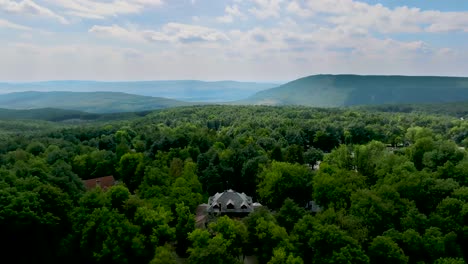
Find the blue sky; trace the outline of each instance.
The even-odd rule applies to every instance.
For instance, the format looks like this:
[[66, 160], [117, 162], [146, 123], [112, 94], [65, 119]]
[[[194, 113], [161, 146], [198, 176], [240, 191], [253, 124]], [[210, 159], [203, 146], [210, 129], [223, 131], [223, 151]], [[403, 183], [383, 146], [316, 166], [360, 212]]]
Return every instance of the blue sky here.
[[126, 0], [0, 0], [0, 81], [77, 80], [158, 80], [181, 79], [218, 80], [285, 81], [313, 74], [330, 73], [468, 76], [468, 1], [452, 0], [387, 0], [383, 1], [359, 0]]

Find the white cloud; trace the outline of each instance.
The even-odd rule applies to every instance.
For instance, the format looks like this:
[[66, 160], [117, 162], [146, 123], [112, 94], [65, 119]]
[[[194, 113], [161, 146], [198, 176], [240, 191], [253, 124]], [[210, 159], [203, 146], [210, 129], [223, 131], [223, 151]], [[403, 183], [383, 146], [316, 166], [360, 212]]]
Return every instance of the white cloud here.
[[31, 28], [8, 21], [9, 20], [0, 19], [0, 28], [7, 28], [11, 29], [27, 31], [31, 30]]
[[280, 17], [281, 6], [280, 5], [283, 0], [251, 0], [255, 5], [256, 6], [251, 8], [250, 7], [249, 12], [256, 16], [257, 18], [263, 20], [271, 17], [276, 18]]
[[128, 41], [132, 41], [141, 42], [145, 41], [144, 35], [138, 32], [129, 30], [116, 25], [108, 26], [100, 26], [94, 25], [94, 26], [90, 28], [88, 32], [93, 33], [99, 36], [103, 36], [107, 37], [108, 36], [116, 38], [123, 39]]
[[[248, 31], [235, 31], [228, 33], [233, 42], [228, 45], [218, 45], [204, 49], [197, 46], [171, 45], [172, 49], [160, 48], [124, 48], [106, 45], [81, 44], [44, 46], [26, 43], [0, 44], [0, 80], [88, 79], [105, 80], [195, 79], [217, 80], [224, 79], [251, 80], [288, 80], [316, 73], [394, 74], [427, 75], [468, 75], [466, 64], [468, 53], [460, 51], [427, 47], [426, 43], [416, 41], [408, 43], [389, 39], [381, 40], [367, 36], [342, 45], [340, 41], [346, 33], [331, 29], [320, 29], [308, 38], [297, 32], [286, 32], [281, 29], [256, 28]], [[309, 49], [294, 51], [292, 46], [283, 40], [287, 37], [297, 37], [300, 44], [315, 45]], [[338, 50], [330, 50], [328, 43], [335, 42], [334, 48], [347, 47], [355, 51], [349, 52], [342, 52]], [[257, 34], [263, 34], [269, 41], [258, 43], [251, 37]], [[329, 40], [322, 35], [329, 33]]]
[[457, 31], [461, 31], [468, 32], [468, 12], [442, 12], [434, 11], [432, 22], [429, 26], [424, 29], [428, 32], [442, 32]]
[[216, 18], [218, 22], [225, 23], [231, 23], [235, 20], [234, 19], [232, 16], [228, 15], [223, 15], [225, 16], [221, 16]]
[[289, 12], [297, 15], [301, 17], [309, 17], [313, 15], [313, 14], [312, 10], [301, 7], [300, 4], [295, 1], [293, 1], [289, 3], [286, 9]]
[[83, 18], [94, 19], [103, 19], [107, 17], [129, 14], [137, 14], [143, 12], [146, 8], [160, 6], [163, 4], [163, 0], [114, 0], [105, 2], [88, 0], [46, 0], [50, 3], [64, 8], [67, 14]]
[[218, 17], [215, 19], [222, 23], [231, 23], [235, 20], [234, 19], [232, 16], [228, 15], [223, 15], [225, 16]]
[[174, 42], [188, 44], [192, 43], [215, 42], [230, 40], [227, 35], [217, 30], [210, 28], [199, 26], [177, 23], [168, 23], [162, 27], [160, 31], [148, 30], [134, 30], [121, 27], [116, 25], [110, 26], [93, 26], [88, 32], [102, 36], [109, 36], [125, 40], [134, 41], [159, 42]]
[[289, 4], [287, 10], [292, 13], [302, 17], [310, 17], [317, 13], [326, 15], [325, 20], [332, 24], [366, 28], [385, 33], [404, 32], [408, 33], [417, 32], [430, 32], [461, 31], [468, 31], [468, 12], [445, 12], [430, 10], [422, 10], [418, 8], [411, 8], [404, 6], [391, 9], [380, 4], [373, 5], [353, 0], [306, 0], [304, 6], [295, 1]]
[[[450, 33], [443, 36], [448, 40], [434, 43], [428, 35], [433, 32], [468, 31], [468, 12], [452, 12], [428, 11], [407, 7], [389, 8], [379, 4], [369, 4], [355, 0], [233, 0], [225, 7], [223, 16], [218, 17], [205, 13], [186, 12], [187, 17], [181, 17], [179, 12], [173, 16], [175, 22], [150, 26], [147, 21], [162, 21], [166, 18], [130, 20], [134, 17], [127, 17], [123, 21], [119, 15], [144, 13], [148, 8], [161, 6], [162, 1], [140, 0], [33, 0], [41, 4], [45, 1], [54, 13], [105, 20], [88, 27], [89, 35], [58, 32], [43, 42], [44, 37], [37, 31], [21, 25], [20, 15], [10, 21], [0, 18], [0, 27], [26, 31], [0, 39], [0, 79], [20, 79], [24, 78], [41, 79], [188, 79], [279, 79], [284, 80], [316, 73], [399, 74], [468, 75], [468, 49], [460, 43], [450, 43]], [[420, 33], [411, 36], [412, 42], [390, 34], [395, 32]], [[6, 4], [13, 1], [0, 0], [0, 10], [6, 11]], [[78, 30], [88, 23], [76, 23], [69, 27]], [[8, 7], [11, 13], [20, 13], [21, 8]], [[241, 25], [232, 22], [247, 19], [248, 15], [250, 19]], [[186, 7], [191, 8], [191, 0], [183, 0]], [[218, 22], [232, 23], [228, 26], [214, 23], [215, 18]], [[457, 40], [466, 41], [465, 36], [458, 35]], [[66, 17], [72, 21], [80, 22], [78, 18]], [[196, 24], [213, 23], [209, 27]], [[423, 34], [425, 41], [417, 40]], [[165, 5], [170, 5], [173, 1], [165, 1]], [[205, 5], [200, 0], [196, 5]], [[96, 43], [109, 43], [102, 46]], [[175, 23], [181, 21], [188, 23]]]
[[163, 34], [168, 36], [175, 40], [183, 43], [196, 42], [202, 42], [206, 41], [210, 42], [225, 41], [230, 39], [222, 32], [215, 29], [200, 26], [177, 23], [168, 23], [163, 27], [162, 32]]
[[51, 10], [45, 7], [39, 5], [31, 0], [24, 0], [19, 2], [10, 0], [0, 0], [0, 10], [5, 12], [17, 14], [22, 15], [31, 15], [36, 16], [47, 17], [58, 20], [61, 24], [68, 24], [68, 21], [64, 17], [57, 14]]
[[[338, 69], [345, 65], [361, 64], [367, 61], [373, 65], [367, 70], [376, 70], [379, 65], [374, 65], [376, 60], [385, 61], [393, 61], [397, 65], [398, 60], [405, 59], [411, 63], [418, 58], [435, 56], [439, 49], [421, 41], [412, 41], [408, 42], [391, 39], [380, 39], [373, 36], [364, 29], [343, 26], [331, 27], [316, 26], [306, 29], [286, 23], [282, 27], [266, 28], [259, 27], [245, 31], [234, 30], [229, 33], [231, 44], [223, 49], [231, 61], [255, 62], [268, 64], [273, 63], [282, 64], [291, 63], [289, 71], [304, 72], [304, 66], [311, 67], [307, 69], [320, 69], [322, 64], [333, 60], [333, 66]], [[320, 72], [338, 72], [332, 68]], [[351, 66], [347, 72], [358, 73]], [[403, 68], [403, 63], [399, 60], [400, 64]], [[412, 73], [418, 69], [412, 69]]]
[[238, 18], [245, 19], [246, 17], [239, 9], [237, 5], [232, 5], [234, 6], [226, 6], [225, 11], [225, 15], [220, 17], [217, 17], [217, 20], [222, 23], [232, 23], [236, 17]]

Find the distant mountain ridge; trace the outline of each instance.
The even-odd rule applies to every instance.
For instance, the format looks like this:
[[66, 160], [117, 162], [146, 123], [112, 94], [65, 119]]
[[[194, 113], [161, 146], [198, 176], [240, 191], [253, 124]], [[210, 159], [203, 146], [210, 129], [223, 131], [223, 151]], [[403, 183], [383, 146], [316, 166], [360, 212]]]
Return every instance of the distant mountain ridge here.
[[[337, 107], [363, 105], [387, 105], [398, 104], [445, 103], [468, 101], [468, 78], [462, 77], [403, 76], [373, 76], [351, 75], [314, 75], [295, 80], [280, 86], [260, 91], [246, 99], [232, 102], [218, 101], [218, 103], [268, 105], [299, 105], [317, 107]], [[15, 109], [24, 109], [55, 108], [82, 111], [90, 113], [108, 113], [137, 112], [161, 109], [170, 107], [187, 106], [201, 103], [183, 101], [158, 97], [153, 97], [117, 92], [68, 92], [64, 91], [48, 92], [20, 92], [5, 94], [0, 94], [0, 108]], [[458, 108], [457, 113], [463, 113], [463, 104]], [[179, 85], [181, 81], [174, 81], [174, 85]]]
[[115, 82], [93, 81], [79, 81], [71, 80], [69, 81], [54, 81], [34, 82], [14, 83], [0, 82], [0, 94], [5, 93], [32, 91], [48, 92], [55, 91], [82, 92], [121, 92], [138, 95], [169, 98], [183, 101], [194, 102], [222, 102], [240, 100], [248, 97], [260, 91], [278, 86], [278, 84], [268, 83], [243, 82], [231, 81], [219, 81], [211, 82], [192, 80], [145, 81], [131, 81]]
[[314, 75], [295, 80], [277, 87], [259, 92], [245, 100], [239, 101], [240, 104], [283, 105], [299, 105], [319, 107], [333, 107], [361, 105], [399, 104], [404, 103], [431, 103], [454, 102], [468, 100], [468, 78], [462, 77], [403, 76], [374, 76], [352, 75]]
[[90, 113], [106, 113], [129, 112], [135, 112], [159, 109], [171, 107], [192, 105], [194, 104], [165, 98], [144, 96], [115, 92], [17, 92], [19, 93], [0, 94], [0, 107], [3, 108], [21, 110], [29, 109], [52, 108], [58, 108], [62, 109], [82, 111]]

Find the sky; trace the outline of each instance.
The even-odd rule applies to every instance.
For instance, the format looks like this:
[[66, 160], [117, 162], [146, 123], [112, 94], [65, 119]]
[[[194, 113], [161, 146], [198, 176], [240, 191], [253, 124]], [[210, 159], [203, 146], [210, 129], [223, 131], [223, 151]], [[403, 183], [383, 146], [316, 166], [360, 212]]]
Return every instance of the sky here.
[[274, 82], [283, 82], [314, 74], [356, 74], [468, 76], [468, 0], [387, 0], [383, 1], [361, 0], [92, 0], [0, 0], [0, 82], [21, 82], [51, 80], [100, 80], [104, 81], [143, 80], [228, 80]]

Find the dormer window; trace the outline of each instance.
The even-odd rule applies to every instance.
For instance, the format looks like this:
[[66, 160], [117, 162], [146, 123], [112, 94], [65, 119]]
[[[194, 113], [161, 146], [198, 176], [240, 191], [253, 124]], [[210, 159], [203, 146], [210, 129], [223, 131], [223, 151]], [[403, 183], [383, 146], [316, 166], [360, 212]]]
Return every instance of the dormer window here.
[[235, 208], [234, 204], [232, 200], [229, 200], [227, 203], [226, 207], [228, 208], [226, 209], [235, 209]]

